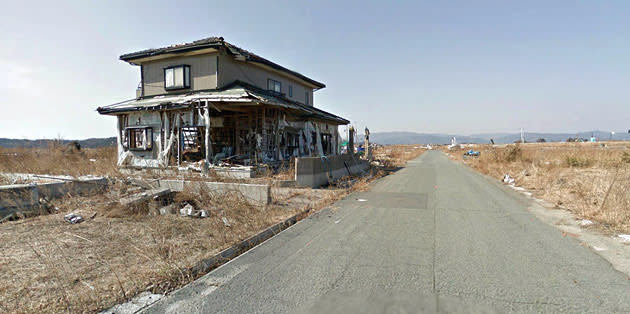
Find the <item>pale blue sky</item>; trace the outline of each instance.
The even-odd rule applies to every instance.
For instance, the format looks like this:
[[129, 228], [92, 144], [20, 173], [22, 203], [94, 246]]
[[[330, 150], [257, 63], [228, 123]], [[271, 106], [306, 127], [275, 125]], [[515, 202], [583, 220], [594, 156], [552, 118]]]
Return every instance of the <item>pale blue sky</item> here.
[[627, 130], [630, 126], [630, 1], [411, 1], [407, 2], [281, 1], [75, 1], [3, 1], [0, 5], [0, 116], [0, 137], [19, 138], [52, 138], [60, 135], [67, 139], [113, 136], [114, 118], [97, 115], [95, 107], [132, 98], [139, 81], [139, 69], [118, 60], [120, 54], [213, 36], [223, 36], [227, 41], [327, 84], [327, 88], [315, 93], [315, 106], [351, 119], [361, 130], [366, 123], [373, 131], [406, 131], [467, 134], [487, 132], [516, 132], [521, 127], [533, 132], [571, 132], [591, 130]]

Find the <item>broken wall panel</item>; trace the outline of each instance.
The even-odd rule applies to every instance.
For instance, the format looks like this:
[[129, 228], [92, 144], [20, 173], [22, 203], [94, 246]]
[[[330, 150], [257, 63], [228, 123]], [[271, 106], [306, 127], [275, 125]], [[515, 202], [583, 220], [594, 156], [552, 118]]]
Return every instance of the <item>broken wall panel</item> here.
[[[119, 115], [120, 140], [123, 153], [119, 155], [119, 165], [131, 167], [149, 167], [154, 168], [180, 165], [187, 162], [198, 162], [206, 159], [213, 163], [218, 163], [222, 160], [244, 165], [280, 162], [295, 157], [314, 157], [334, 155], [338, 154], [338, 135], [337, 124], [303, 117], [296, 112], [269, 106], [249, 106], [221, 103], [196, 102], [187, 108], [178, 110], [146, 111], [133, 112]], [[211, 154], [206, 157], [206, 144], [208, 143]], [[208, 134], [205, 130], [210, 126]], [[209, 116], [206, 119], [206, 109]]]

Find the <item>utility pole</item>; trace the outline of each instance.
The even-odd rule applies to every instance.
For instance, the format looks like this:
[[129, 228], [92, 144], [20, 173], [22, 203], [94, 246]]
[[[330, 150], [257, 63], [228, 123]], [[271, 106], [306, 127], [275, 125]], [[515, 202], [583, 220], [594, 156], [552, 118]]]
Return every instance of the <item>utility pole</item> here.
[[524, 131], [522, 127], [521, 126], [520, 131], [521, 143], [522, 143], [526, 142], [524, 140]]

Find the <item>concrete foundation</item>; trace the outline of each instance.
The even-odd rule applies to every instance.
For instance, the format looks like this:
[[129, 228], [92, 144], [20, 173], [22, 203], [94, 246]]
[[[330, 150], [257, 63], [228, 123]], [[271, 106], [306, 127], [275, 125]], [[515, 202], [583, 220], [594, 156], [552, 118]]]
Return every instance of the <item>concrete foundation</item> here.
[[361, 159], [355, 155], [343, 154], [332, 156], [319, 158], [315, 157], [300, 158], [296, 158], [295, 173], [295, 179], [298, 185], [310, 187], [319, 187], [328, 184], [346, 176], [362, 174], [369, 169], [369, 162]]
[[241, 193], [245, 199], [252, 204], [257, 205], [265, 205], [271, 203], [271, 194], [269, 185], [255, 184], [228, 183], [218, 182], [191, 181], [179, 180], [157, 180], [156, 183], [159, 188], [167, 188], [174, 192], [178, 192], [182, 191], [186, 188], [190, 188], [194, 190], [198, 190], [203, 188], [213, 192], [221, 194], [226, 193]]
[[[8, 214], [12, 212], [23, 211], [27, 211], [39, 205], [39, 198], [45, 198], [49, 200], [62, 197], [67, 194], [80, 195], [84, 195], [101, 192], [105, 190], [107, 186], [107, 179], [98, 177], [82, 177], [75, 180], [63, 180], [47, 179], [47, 181], [56, 181], [47, 183], [33, 184], [20, 184], [0, 186], [0, 215]], [[25, 176], [23, 173], [18, 176]]]
[[[188, 167], [170, 167], [168, 168], [122, 168], [119, 170], [123, 173], [132, 175], [138, 173], [147, 173], [170, 176], [186, 175], [187, 176], [196, 175], [200, 177], [205, 177], [199, 169]], [[236, 179], [248, 179], [253, 178], [257, 175], [254, 167], [211, 167], [210, 172], [218, 177]]]

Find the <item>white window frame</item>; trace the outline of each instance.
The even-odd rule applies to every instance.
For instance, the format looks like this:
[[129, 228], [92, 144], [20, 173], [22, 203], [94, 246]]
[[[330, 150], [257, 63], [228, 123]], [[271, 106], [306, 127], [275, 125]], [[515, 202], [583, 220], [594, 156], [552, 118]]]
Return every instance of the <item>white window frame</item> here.
[[184, 89], [190, 88], [190, 65], [177, 65], [164, 68], [164, 86], [165, 90], [169, 90]]

